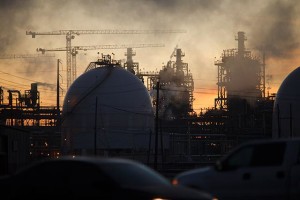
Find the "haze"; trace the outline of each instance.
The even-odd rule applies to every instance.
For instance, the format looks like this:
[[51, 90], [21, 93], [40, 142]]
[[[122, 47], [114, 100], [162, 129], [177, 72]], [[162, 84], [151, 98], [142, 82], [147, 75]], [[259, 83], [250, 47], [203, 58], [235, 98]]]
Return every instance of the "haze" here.
[[[66, 46], [66, 40], [64, 35], [56, 36], [36, 36], [36, 38], [26, 35], [26, 31], [47, 32], [63, 30], [186, 30], [186, 33], [122, 35], [83, 35], [77, 36], [72, 41], [73, 46], [129, 44], [164, 44], [166, 47], [144, 48], [134, 49], [136, 55], [133, 60], [139, 62], [141, 71], [158, 71], [168, 61], [176, 45], [184, 52], [183, 62], [187, 63], [195, 81], [195, 97], [194, 108], [197, 113], [202, 108], [214, 106], [214, 100], [217, 96], [217, 68], [213, 63], [220, 58], [224, 49], [237, 48], [236, 36], [238, 31], [245, 32], [247, 39], [245, 47], [258, 57], [262, 57], [262, 49], [266, 55], [267, 93], [275, 93], [283, 80], [290, 72], [299, 66], [299, 48], [300, 2], [295, 0], [242, 0], [145, 0], [112, 0], [108, 1], [100, 0], [54, 0], [50, 1], [42, 0], [1, 0], [0, 5], [0, 54], [35, 54], [37, 48], [57, 48]], [[28, 90], [32, 82], [39, 82], [39, 90], [41, 94], [41, 105], [55, 105], [56, 101], [55, 92], [57, 59], [62, 59], [62, 88], [66, 83], [66, 52], [55, 52], [55, 57], [34, 59], [0, 59], [0, 85], [5, 89]], [[95, 61], [100, 53], [107, 54], [114, 54], [115, 59], [125, 59], [125, 49], [103, 49], [96, 51], [80, 51], [77, 57], [77, 76], [81, 74], [90, 62]]]

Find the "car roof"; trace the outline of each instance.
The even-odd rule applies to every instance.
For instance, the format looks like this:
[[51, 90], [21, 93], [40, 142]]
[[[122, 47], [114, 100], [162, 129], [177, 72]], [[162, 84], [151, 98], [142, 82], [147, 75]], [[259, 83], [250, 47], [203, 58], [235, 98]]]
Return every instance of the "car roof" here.
[[91, 156], [63, 156], [56, 159], [58, 161], [71, 161], [86, 162], [98, 164], [103, 163], [120, 163], [137, 164], [142, 164], [137, 161], [135, 161], [123, 158], [111, 157], [92, 156]]
[[252, 144], [256, 144], [271, 143], [282, 142], [286, 142], [290, 143], [291, 141], [291, 143], [296, 142], [296, 143], [300, 142], [300, 137], [295, 137], [297, 138], [278, 138], [262, 139], [258, 139], [247, 141], [244, 143], [242, 143], [242, 145], [245, 144], [243, 145]]
[[48, 163], [70, 162], [77, 163], [87, 163], [99, 166], [102, 164], [110, 164], [108, 163], [114, 164], [112, 163], [119, 164], [127, 164], [137, 166], [144, 166], [143, 164], [137, 161], [132, 160], [123, 158], [111, 157], [91, 156], [60, 156], [62, 157], [54, 158], [46, 158], [32, 162], [16, 171], [15, 174], [17, 174], [32, 167]]

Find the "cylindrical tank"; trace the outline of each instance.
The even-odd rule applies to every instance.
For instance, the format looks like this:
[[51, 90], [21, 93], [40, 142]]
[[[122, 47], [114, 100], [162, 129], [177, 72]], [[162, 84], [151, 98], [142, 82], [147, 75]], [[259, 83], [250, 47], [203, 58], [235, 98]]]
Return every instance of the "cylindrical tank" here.
[[279, 88], [275, 99], [273, 111], [272, 130], [272, 138], [280, 138], [299, 137], [300, 135], [300, 88], [299, 90], [300, 82], [300, 67], [298, 67], [287, 76], [281, 84]]
[[154, 114], [149, 94], [143, 83], [133, 74], [119, 66], [106, 66], [93, 69], [86, 72], [77, 78], [70, 87], [64, 99], [62, 121], [62, 154], [74, 155], [91, 154], [98, 152], [113, 150], [148, 150], [150, 134], [153, 133], [154, 123]]

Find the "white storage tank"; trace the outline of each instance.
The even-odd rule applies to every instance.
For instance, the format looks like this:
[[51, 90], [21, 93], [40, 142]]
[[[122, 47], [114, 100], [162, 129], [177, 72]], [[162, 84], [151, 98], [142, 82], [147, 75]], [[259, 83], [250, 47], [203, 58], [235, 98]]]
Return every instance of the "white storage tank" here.
[[300, 137], [300, 114], [299, 116], [300, 110], [300, 67], [298, 67], [287, 76], [282, 83], [279, 88], [275, 99], [273, 111], [273, 117], [272, 138], [279, 138]]
[[107, 66], [96, 67], [86, 72], [77, 78], [70, 87], [65, 97], [63, 106], [62, 127], [62, 153], [70, 155], [84, 155], [96, 153], [102, 154], [103, 152], [112, 151], [116, 152], [125, 151], [138, 151], [147, 152], [149, 147], [149, 140], [154, 128], [154, 114], [149, 94], [143, 83], [133, 74], [118, 65], [105, 65]]

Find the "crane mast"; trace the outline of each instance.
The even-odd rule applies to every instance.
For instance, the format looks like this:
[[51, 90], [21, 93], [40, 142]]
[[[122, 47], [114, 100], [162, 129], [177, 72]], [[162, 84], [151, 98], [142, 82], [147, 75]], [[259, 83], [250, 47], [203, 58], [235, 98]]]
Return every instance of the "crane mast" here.
[[38, 35], [65, 35], [66, 37], [66, 53], [67, 73], [67, 89], [68, 89], [71, 83], [72, 79], [71, 74], [72, 76], [72, 65], [71, 67], [72, 59], [72, 49], [71, 42], [75, 37], [75, 35], [92, 34], [156, 34], [177, 33], [184, 33], [187, 31], [183, 30], [57, 30], [59, 31], [42, 32], [26, 31], [26, 35], [31, 35], [33, 39], [34, 38]]

